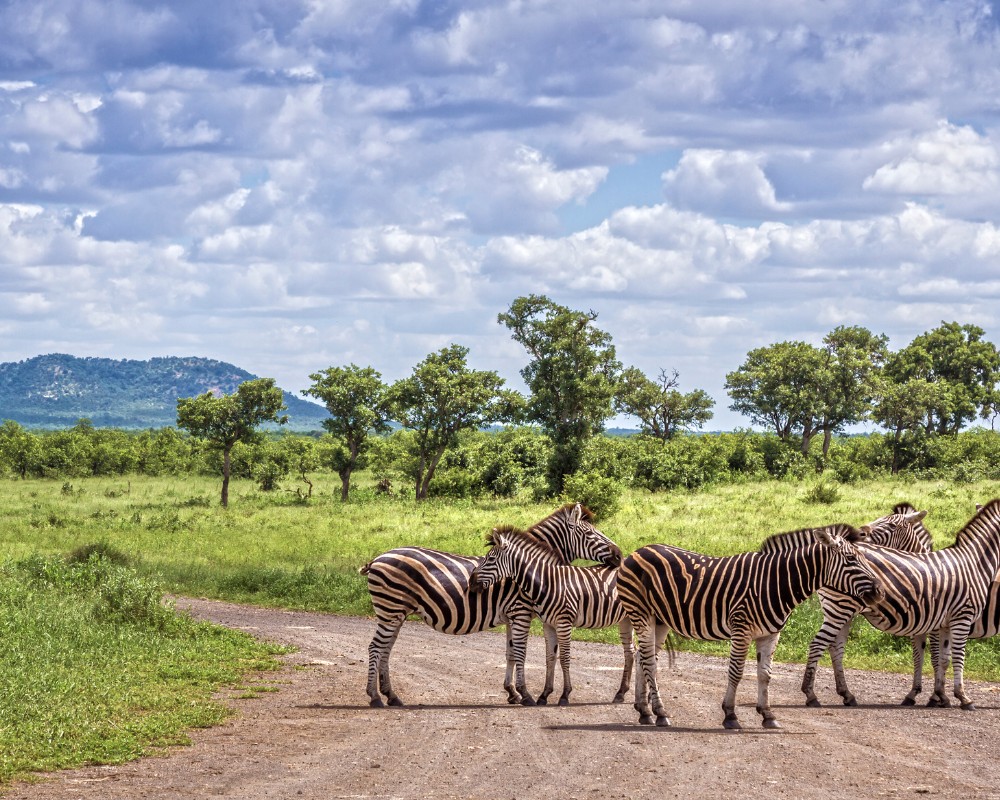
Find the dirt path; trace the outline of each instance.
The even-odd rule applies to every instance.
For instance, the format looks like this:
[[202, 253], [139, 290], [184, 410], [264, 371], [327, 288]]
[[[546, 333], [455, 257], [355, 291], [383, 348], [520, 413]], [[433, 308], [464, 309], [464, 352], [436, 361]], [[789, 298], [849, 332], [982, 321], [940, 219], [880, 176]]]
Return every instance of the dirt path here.
[[[675, 728], [640, 728], [631, 705], [608, 704], [619, 682], [621, 655], [617, 646], [573, 643], [574, 703], [568, 707], [508, 707], [502, 690], [504, 641], [497, 633], [450, 638], [416, 622], [405, 626], [393, 654], [394, 684], [409, 705], [401, 709], [370, 709], [365, 694], [367, 647], [374, 628], [371, 620], [269, 610], [201, 600], [181, 600], [194, 615], [299, 648], [279, 675], [267, 674], [261, 682], [279, 684], [279, 692], [230, 701], [239, 713], [225, 725], [193, 733], [193, 745], [117, 767], [94, 767], [58, 773], [35, 785], [18, 784], [4, 796], [9, 800], [113, 800], [137, 798], [396, 798], [691, 798], [735, 795], [819, 799], [927, 796], [1000, 799], [1000, 685], [972, 683], [979, 711], [896, 706], [909, 684], [904, 676], [853, 672], [850, 679], [863, 707], [846, 710], [833, 692], [830, 670], [819, 672], [823, 709], [805, 709], [800, 691], [801, 665], [776, 665], [771, 699], [784, 730], [764, 733], [754, 710], [755, 678], [749, 670], [739, 694], [743, 733], [723, 732], [720, 706], [725, 678], [725, 661], [681, 653], [673, 670], [661, 669], [661, 684]], [[543, 657], [540, 638], [531, 639], [528, 686], [541, 686]]]

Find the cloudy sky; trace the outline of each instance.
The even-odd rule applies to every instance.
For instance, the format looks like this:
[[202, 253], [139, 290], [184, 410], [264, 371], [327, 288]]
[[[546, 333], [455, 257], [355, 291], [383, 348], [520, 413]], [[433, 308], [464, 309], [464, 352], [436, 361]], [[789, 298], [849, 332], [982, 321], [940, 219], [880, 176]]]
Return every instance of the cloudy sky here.
[[1000, 345], [1000, 3], [971, 0], [739, 0], [563, 0], [213, 0], [5, 0], [0, 3], [0, 362], [53, 352], [117, 358], [194, 355], [226, 360], [296, 392], [309, 386], [309, 372], [349, 363], [375, 366], [388, 382], [404, 376], [427, 354], [453, 342], [469, 347], [472, 367], [496, 370], [519, 390], [526, 353], [495, 320], [516, 296], [538, 292], [574, 309], [596, 311], [624, 363], [648, 372], [678, 369], [681, 390], [704, 388], [718, 401], [711, 429], [748, 424], [728, 409], [724, 380], [751, 348], [791, 339], [817, 343], [836, 325], [863, 325], [889, 336], [894, 350], [945, 320], [979, 324]]

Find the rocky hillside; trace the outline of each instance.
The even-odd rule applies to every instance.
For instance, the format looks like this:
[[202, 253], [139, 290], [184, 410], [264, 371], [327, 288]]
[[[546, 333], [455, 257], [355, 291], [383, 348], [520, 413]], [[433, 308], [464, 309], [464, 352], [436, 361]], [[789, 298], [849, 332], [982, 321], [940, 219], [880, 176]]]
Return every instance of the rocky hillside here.
[[[244, 381], [258, 377], [229, 363], [198, 357], [173, 357], [153, 358], [147, 361], [82, 358], [61, 354], [49, 354], [15, 362], [0, 363], [0, 420], [9, 419], [30, 427], [69, 427], [82, 417], [89, 418], [95, 426], [133, 428], [162, 427], [176, 425], [176, 402], [178, 398], [195, 396], [209, 391], [230, 394]], [[323, 419], [328, 416], [324, 407], [285, 392], [284, 396], [290, 428], [297, 430], [319, 430]]]

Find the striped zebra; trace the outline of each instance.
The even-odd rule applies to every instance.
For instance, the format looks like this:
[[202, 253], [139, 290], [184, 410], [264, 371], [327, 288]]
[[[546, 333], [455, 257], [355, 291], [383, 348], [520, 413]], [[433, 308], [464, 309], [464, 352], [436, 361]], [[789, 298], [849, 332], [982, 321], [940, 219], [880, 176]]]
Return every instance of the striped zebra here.
[[945, 694], [945, 672], [950, 653], [953, 664], [954, 695], [964, 709], [974, 709], [974, 703], [964, 690], [964, 664], [966, 642], [978, 634], [987, 635], [996, 610], [997, 594], [994, 583], [1000, 573], [1000, 500], [995, 499], [983, 506], [957, 534], [955, 544], [927, 554], [912, 554], [879, 547], [864, 547], [865, 556], [885, 586], [885, 595], [878, 603], [869, 603], [862, 613], [873, 626], [888, 633], [910, 636], [936, 633], [941, 639], [941, 654], [934, 659], [935, 685], [929, 705], [949, 706], [950, 702]]
[[[617, 570], [606, 566], [580, 567], [560, 563], [551, 557], [551, 547], [522, 531], [509, 527], [494, 529], [486, 541], [490, 549], [469, 580], [473, 590], [485, 590], [501, 581], [509, 579], [517, 586], [523, 599], [542, 620], [546, 638], [546, 682], [537, 702], [544, 705], [553, 690], [555, 661], [558, 654], [563, 676], [563, 689], [558, 705], [567, 705], [572, 688], [570, 673], [571, 651], [571, 634], [574, 627], [594, 629], [618, 624], [624, 655], [624, 666], [621, 684], [612, 702], [622, 702], [630, 683], [634, 660], [631, 623], [626, 619], [616, 591]], [[521, 650], [514, 655], [523, 664], [524, 654]]]
[[[440, 632], [461, 635], [482, 631], [501, 625], [507, 625], [507, 670], [504, 685], [510, 703], [534, 704], [529, 694], [516, 691], [512, 679], [516, 668], [514, 651], [525, 648], [533, 612], [519, 598], [517, 590], [509, 581], [498, 584], [486, 592], [469, 593], [469, 577], [482, 558], [457, 555], [420, 547], [402, 547], [381, 554], [359, 570], [366, 576], [376, 619], [376, 630], [368, 649], [369, 654], [367, 691], [371, 707], [384, 707], [379, 691], [392, 706], [404, 705], [392, 687], [389, 672], [389, 656], [405, 619], [413, 613]], [[614, 566], [621, 562], [621, 552], [617, 545], [594, 526], [591, 512], [579, 503], [565, 505], [530, 528], [528, 533], [552, 547], [553, 556], [566, 564], [575, 559], [587, 559]], [[523, 689], [523, 660], [520, 681]]]
[[[736, 693], [751, 641], [756, 644], [758, 689], [757, 706], [765, 728], [780, 728], [770, 707], [768, 695], [772, 657], [781, 630], [794, 608], [823, 586], [875, 602], [881, 591], [881, 585], [855, 545], [864, 535], [848, 525], [839, 524], [811, 531], [812, 542], [785, 549], [780, 542], [769, 552], [752, 552], [717, 558], [661, 544], [643, 546], [626, 558], [619, 570], [618, 594], [639, 639], [639, 668], [636, 672], [635, 705], [642, 723], [662, 726], [670, 725], [658, 691], [656, 675], [656, 654], [672, 630], [683, 637], [706, 640], [731, 640], [727, 687], [723, 702], [725, 729], [741, 728], [735, 712]], [[802, 539], [800, 531], [777, 535]]]
[[[847, 685], [843, 661], [845, 648], [852, 621], [865, 605], [853, 597], [823, 587], [818, 594], [824, 617], [822, 625], [810, 644], [806, 667], [801, 688], [806, 697], [806, 706], [817, 707], [821, 705], [815, 693], [815, 680], [818, 662], [823, 653], [829, 649], [835, 677], [836, 689], [846, 706], [857, 706], [857, 700]], [[899, 503], [893, 508], [893, 513], [862, 526], [860, 530], [867, 535], [862, 546], [874, 545], [915, 553], [929, 553], [932, 549], [932, 537], [922, 523], [927, 511], [918, 511], [909, 503]], [[922, 689], [922, 677], [926, 637], [922, 634], [911, 637], [913, 672], [911, 691], [902, 702], [911, 706]], [[938, 653], [938, 636], [931, 634], [932, 653]], [[777, 545], [770, 539], [761, 549], [762, 552]]]

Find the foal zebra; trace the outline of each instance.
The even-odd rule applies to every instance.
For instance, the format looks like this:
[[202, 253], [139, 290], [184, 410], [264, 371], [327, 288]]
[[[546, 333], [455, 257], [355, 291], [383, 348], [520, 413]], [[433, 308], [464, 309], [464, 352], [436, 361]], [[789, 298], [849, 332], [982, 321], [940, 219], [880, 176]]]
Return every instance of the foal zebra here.
[[[815, 693], [815, 679], [819, 658], [829, 648], [835, 676], [836, 689], [846, 706], [857, 706], [857, 700], [848, 688], [843, 663], [845, 647], [852, 621], [865, 605], [854, 598], [828, 588], [820, 588], [818, 594], [824, 617], [822, 626], [810, 643], [806, 667], [801, 688], [806, 695], [806, 705], [816, 707], [821, 705]], [[918, 511], [906, 502], [895, 505], [892, 513], [861, 527], [860, 531], [867, 534], [863, 546], [875, 545], [913, 553], [929, 553], [932, 549], [932, 537], [921, 522], [927, 511]], [[911, 690], [902, 704], [911, 706], [922, 689], [922, 676], [926, 635], [912, 636], [913, 676]], [[939, 649], [937, 634], [932, 634], [931, 649], [936, 658]], [[762, 552], [776, 547], [775, 540], [770, 540], [761, 547]]]
[[[381, 554], [359, 570], [366, 575], [377, 623], [369, 649], [367, 693], [372, 707], [383, 707], [380, 690], [390, 705], [404, 705], [392, 687], [389, 672], [389, 655], [407, 615], [416, 614], [438, 631], [460, 635], [483, 631], [501, 625], [507, 625], [507, 670], [504, 683], [509, 703], [534, 704], [529, 694], [516, 692], [512, 678], [515, 668], [514, 652], [519, 648], [523, 652], [534, 613], [519, 597], [515, 586], [509, 581], [496, 584], [488, 592], [469, 593], [469, 577], [482, 558], [457, 555], [420, 547], [402, 547]], [[580, 558], [616, 566], [622, 561], [619, 547], [593, 525], [591, 512], [578, 503], [564, 506], [530, 528], [528, 534], [551, 545], [553, 558], [563, 563]], [[523, 655], [519, 681], [523, 689]]]
[[[1000, 500], [995, 499], [983, 506], [958, 534], [953, 545], [928, 554], [916, 555], [878, 547], [865, 547], [864, 552], [872, 568], [885, 584], [885, 596], [876, 603], [869, 603], [862, 613], [871, 624], [880, 630], [899, 635], [937, 634], [944, 639], [950, 638], [953, 664], [954, 694], [964, 710], [975, 706], [964, 690], [964, 659], [967, 640], [980, 633], [985, 634], [997, 595], [993, 588], [1000, 568]], [[935, 686], [930, 705], [950, 705], [944, 691], [947, 648], [943, 645], [941, 657], [935, 658]]]
[[[634, 660], [631, 625], [625, 617], [616, 592], [617, 569], [607, 567], [580, 567], [562, 564], [553, 559], [547, 545], [514, 528], [495, 529], [487, 540], [490, 550], [473, 572], [470, 583], [473, 590], [484, 590], [504, 579], [511, 579], [520, 591], [522, 598], [543, 621], [546, 641], [546, 678], [544, 690], [537, 699], [538, 704], [545, 704], [553, 689], [555, 660], [557, 651], [563, 675], [563, 689], [558, 705], [567, 705], [572, 688], [570, 676], [570, 644], [572, 628], [603, 628], [618, 623], [625, 661], [621, 683], [613, 702], [622, 702], [630, 682]], [[524, 652], [515, 651], [515, 658], [523, 664]]]
[[[780, 632], [794, 608], [823, 586], [874, 601], [882, 590], [879, 582], [854, 544], [864, 535], [847, 525], [836, 525], [811, 531], [812, 543], [783, 547], [781, 541], [769, 552], [751, 552], [725, 557], [712, 557], [661, 544], [644, 546], [627, 557], [619, 570], [618, 589], [620, 599], [639, 639], [639, 668], [636, 672], [635, 705], [642, 723], [663, 726], [670, 724], [659, 694], [656, 676], [656, 653], [672, 630], [686, 638], [709, 640], [731, 640], [727, 687], [723, 701], [724, 727], [738, 730], [740, 724], [735, 713], [736, 694], [751, 641], [756, 642], [758, 688], [757, 707], [765, 728], [780, 728], [769, 705], [768, 692], [772, 657]], [[800, 531], [777, 535], [803, 540]]]

